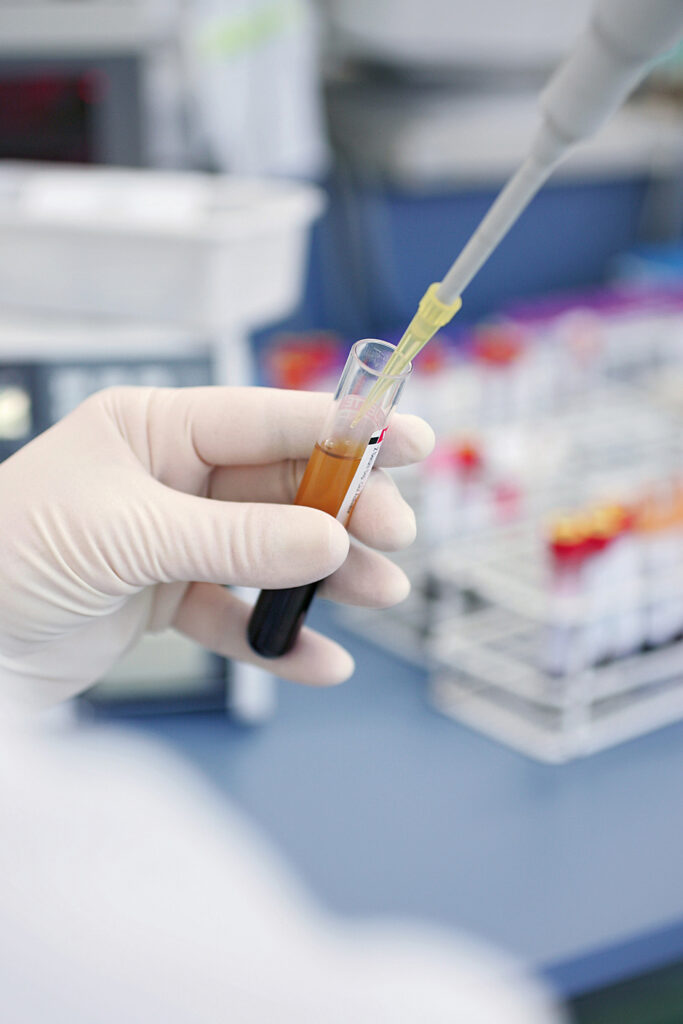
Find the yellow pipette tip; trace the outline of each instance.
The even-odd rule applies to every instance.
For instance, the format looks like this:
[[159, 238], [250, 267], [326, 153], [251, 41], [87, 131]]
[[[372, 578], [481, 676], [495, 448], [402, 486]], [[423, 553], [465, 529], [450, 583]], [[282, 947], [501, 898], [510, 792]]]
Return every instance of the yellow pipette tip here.
[[428, 289], [420, 301], [416, 312], [403, 335], [391, 360], [391, 366], [392, 370], [398, 365], [406, 364], [413, 359], [434, 336], [440, 328], [449, 322], [462, 306], [462, 302], [459, 296], [452, 304], [443, 303], [437, 296], [437, 291], [440, 287], [440, 283], [433, 283]]
[[[462, 306], [462, 302], [460, 296], [450, 305], [439, 300], [436, 293], [440, 286], [438, 282], [432, 284], [421, 299], [416, 313], [408, 326], [395, 350], [383, 370], [384, 375], [402, 371], [433, 337], [439, 329], [449, 322]], [[371, 406], [383, 393], [387, 386], [387, 380], [380, 378], [375, 384], [366, 398], [361, 408], [352, 422], [352, 426], [356, 425]]]
[[449, 322], [462, 306], [462, 301], [459, 296], [452, 304], [443, 303], [437, 296], [437, 292], [441, 285], [437, 281], [430, 286], [420, 301], [417, 312], [408, 328], [414, 336], [425, 338], [424, 344], [442, 327]]
[[387, 368], [393, 370], [400, 365], [407, 365], [433, 337], [439, 329], [449, 322], [462, 306], [462, 301], [459, 296], [452, 304], [443, 303], [437, 296], [437, 290], [441, 287], [439, 282], [431, 284], [419, 303], [418, 309], [405, 331]]

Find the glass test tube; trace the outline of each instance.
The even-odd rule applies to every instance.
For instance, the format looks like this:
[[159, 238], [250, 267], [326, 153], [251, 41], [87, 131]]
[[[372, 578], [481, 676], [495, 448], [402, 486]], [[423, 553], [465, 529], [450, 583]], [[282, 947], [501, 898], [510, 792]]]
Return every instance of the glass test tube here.
[[[394, 353], [396, 347], [384, 341], [369, 339], [358, 342], [352, 347], [318, 440], [308, 462], [294, 503], [320, 509], [347, 525], [379, 452], [389, 416], [398, 400], [411, 368], [410, 363], [396, 374], [384, 374], [384, 369]], [[251, 647], [263, 657], [280, 657], [293, 647], [320, 580], [300, 587], [261, 591], [248, 623], [248, 637]], [[369, 405], [366, 400], [374, 387], [377, 398]], [[380, 390], [375, 387], [379, 381], [383, 386]]]

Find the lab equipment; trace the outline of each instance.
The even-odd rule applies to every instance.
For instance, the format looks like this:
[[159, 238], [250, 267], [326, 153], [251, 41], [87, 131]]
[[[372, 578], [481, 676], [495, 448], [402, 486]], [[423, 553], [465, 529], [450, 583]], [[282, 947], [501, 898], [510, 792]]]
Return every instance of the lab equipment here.
[[199, 156], [221, 169], [241, 174], [316, 180], [324, 176], [329, 162], [320, 88], [318, 13], [312, 0], [195, 0], [183, 19], [183, 52], [187, 65], [186, 80], [192, 95], [192, 123], [190, 129]]
[[658, 0], [645, 4], [638, 0], [598, 0], [587, 28], [570, 54], [553, 76], [540, 97], [541, 122], [527, 157], [500, 194], [438, 288], [437, 297], [446, 304], [454, 303], [570, 148], [597, 130], [618, 108], [647, 72], [650, 63], [672, 47], [683, 29], [683, 5], [677, 0]]
[[[411, 368], [409, 363], [399, 373], [388, 371], [396, 350], [387, 342], [371, 339], [357, 342], [351, 350], [317, 443], [310, 457], [294, 503], [320, 509], [347, 525], [355, 506], [379, 453], [391, 412], [398, 400]], [[261, 591], [249, 621], [248, 636], [252, 648], [263, 657], [279, 657], [292, 648], [318, 585], [314, 582], [300, 587]]]
[[322, 193], [312, 186], [286, 182], [249, 180], [193, 173], [140, 171], [114, 168], [58, 167], [7, 162], [0, 168], [0, 303], [16, 308], [132, 318], [139, 321], [199, 327], [214, 333], [261, 326], [289, 313], [297, 299], [303, 274], [309, 227], [323, 209]]
[[455, 64], [470, 67], [475, 64], [489, 68], [543, 67], [555, 62], [565, 52], [566, 40], [576, 35], [581, 28], [590, 7], [590, 0], [577, 0], [570, 4], [561, 3], [550, 6], [543, 0], [516, 0], [513, 7], [505, 0], [481, 0], [475, 6], [465, 0], [423, 0], [419, 5], [412, 0], [376, 0], [371, 4], [358, 0], [327, 0], [324, 7], [330, 22], [331, 45], [336, 56], [358, 62], [371, 60], [380, 66], [429, 68], [430, 77], [436, 68], [450, 71]]
[[679, 680], [683, 655], [683, 561], [681, 557], [682, 523], [678, 497], [675, 510], [666, 498], [651, 503], [595, 508], [554, 530], [550, 546], [536, 522], [523, 523], [506, 534], [494, 530], [477, 542], [476, 563], [464, 553], [439, 551], [439, 564], [432, 567], [438, 579], [457, 582], [477, 598], [477, 605], [436, 625], [429, 641], [433, 670], [430, 693], [435, 704], [441, 710], [543, 761], [560, 762], [584, 756], [677, 720], [683, 713], [683, 689]]
[[444, 303], [437, 296], [438, 283], [433, 283], [420, 301], [417, 312], [410, 322], [399, 343], [387, 363], [384, 374], [376, 379], [357, 415], [354, 426], [360, 421], [361, 416], [367, 415], [370, 408], [381, 399], [384, 389], [390, 386], [393, 375], [400, 375], [410, 364], [413, 359], [442, 326], [449, 322], [462, 305], [458, 296], [450, 303]]
[[[207, 344], [191, 330], [139, 324], [127, 321], [0, 312], [0, 462], [38, 434], [51, 427], [95, 391], [112, 386], [203, 386], [211, 383], [212, 368]], [[154, 707], [160, 710], [225, 708], [227, 687], [232, 684], [227, 663], [177, 634], [166, 632], [146, 635], [83, 699], [90, 707], [134, 713]]]
[[555, 168], [573, 146], [597, 130], [618, 108], [647, 72], [649, 64], [670, 49], [683, 29], [683, 4], [678, 0], [658, 0], [644, 5], [640, 0], [598, 0], [587, 28], [570, 54], [553, 76], [540, 97], [541, 122], [526, 158], [499, 195], [441, 283], [430, 286], [398, 346], [391, 370], [398, 371], [404, 359], [410, 361], [431, 338], [460, 308], [462, 292], [498, 245]]
[[34, 373], [33, 368], [27, 364], [12, 364], [0, 363], [0, 461], [30, 439], [34, 431], [35, 415], [33, 407]]

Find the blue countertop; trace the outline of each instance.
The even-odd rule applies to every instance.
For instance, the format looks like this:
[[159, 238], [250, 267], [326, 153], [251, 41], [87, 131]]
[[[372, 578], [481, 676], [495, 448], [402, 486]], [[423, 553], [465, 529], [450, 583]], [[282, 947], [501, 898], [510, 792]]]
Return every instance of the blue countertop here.
[[426, 702], [424, 674], [333, 626], [323, 605], [315, 611], [318, 624], [346, 640], [359, 665], [354, 679], [341, 687], [322, 692], [281, 683], [277, 718], [264, 727], [249, 730], [232, 724], [219, 714], [146, 718], [137, 724], [173, 747], [254, 819], [328, 908], [345, 915], [400, 915], [457, 927], [490, 940], [546, 974], [564, 994], [575, 994], [683, 957], [683, 821], [680, 810], [683, 775], [683, 722], [568, 766], [538, 764], [435, 713]]

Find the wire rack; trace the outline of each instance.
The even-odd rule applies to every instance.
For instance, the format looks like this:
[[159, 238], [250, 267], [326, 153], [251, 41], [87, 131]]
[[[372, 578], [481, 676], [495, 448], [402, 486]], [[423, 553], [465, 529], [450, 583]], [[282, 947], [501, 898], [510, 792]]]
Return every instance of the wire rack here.
[[[430, 671], [429, 695], [437, 709], [535, 758], [558, 763], [609, 747], [683, 717], [683, 640], [674, 634], [652, 649], [642, 647], [621, 657], [606, 658], [599, 664], [567, 663], [563, 672], [552, 670], [551, 645], [560, 639], [568, 649], [579, 648], [579, 630], [610, 629], [611, 606], [553, 594], [543, 539], [545, 522], [552, 512], [598, 500], [624, 499], [662, 480], [683, 475], [682, 417], [667, 404], [656, 402], [637, 386], [607, 383], [536, 426], [564, 440], [564, 456], [555, 473], [527, 493], [523, 513], [515, 523], [471, 530], [456, 541], [431, 549], [419, 546], [400, 560], [414, 587], [409, 599], [394, 610], [379, 612], [345, 610], [344, 623], [381, 646]], [[619, 595], [619, 614], [632, 613], [649, 622], [672, 608], [683, 626], [683, 539], [680, 559], [669, 559], [644, 586]], [[420, 490], [414, 477], [405, 477], [410, 498]]]

